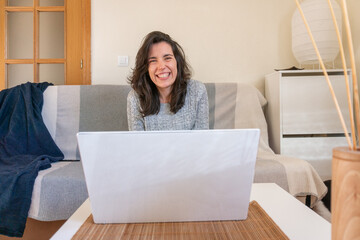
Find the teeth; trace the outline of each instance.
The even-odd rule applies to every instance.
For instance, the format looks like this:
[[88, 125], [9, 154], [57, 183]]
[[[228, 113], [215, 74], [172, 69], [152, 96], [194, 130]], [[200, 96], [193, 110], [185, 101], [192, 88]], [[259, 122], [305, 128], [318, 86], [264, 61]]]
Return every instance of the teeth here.
[[169, 76], [170, 73], [166, 73], [158, 75], [160, 78], [164, 78]]

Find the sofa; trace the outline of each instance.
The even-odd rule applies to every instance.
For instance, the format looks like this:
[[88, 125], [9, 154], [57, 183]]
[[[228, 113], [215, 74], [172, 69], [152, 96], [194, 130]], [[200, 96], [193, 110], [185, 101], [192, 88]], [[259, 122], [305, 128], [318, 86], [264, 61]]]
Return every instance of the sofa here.
[[[44, 93], [44, 103], [42, 111], [43, 120], [52, 137], [65, 156], [63, 160], [52, 164], [51, 168], [40, 171], [35, 181], [29, 213], [29, 217], [41, 221], [48, 221], [63, 220], [69, 218], [88, 196], [80, 157], [77, 145], [76, 134], [80, 131], [127, 131], [127, 95], [130, 90], [128, 85], [67, 85], [63, 86], [49, 86]], [[209, 100], [209, 111], [210, 129], [249, 128], [259, 128], [261, 133], [255, 171], [254, 182], [274, 182], [304, 203], [308, 199], [308, 204], [312, 206], [324, 197], [328, 190], [317, 173], [309, 163], [303, 160], [274, 154], [269, 147], [267, 125], [264, 113], [267, 101], [255, 86], [239, 83], [205, 83]], [[106, 159], [99, 159], [99, 161], [106, 161]]]

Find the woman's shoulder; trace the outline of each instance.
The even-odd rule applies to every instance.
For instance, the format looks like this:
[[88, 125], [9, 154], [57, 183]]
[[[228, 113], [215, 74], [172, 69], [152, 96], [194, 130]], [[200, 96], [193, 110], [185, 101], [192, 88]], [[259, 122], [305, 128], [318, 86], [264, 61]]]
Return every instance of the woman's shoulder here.
[[206, 91], [206, 87], [205, 87], [204, 83], [201, 82], [197, 80], [190, 79], [188, 82], [188, 89], [198, 92], [201, 92]]
[[187, 99], [190, 101], [194, 100], [196, 102], [203, 98], [203, 97], [207, 95], [207, 91], [205, 86], [204, 83], [201, 82], [196, 80], [189, 80], [188, 84], [187, 93]]
[[188, 91], [189, 95], [196, 97], [202, 96], [202, 95], [206, 94], [207, 91], [205, 86], [204, 83], [201, 82], [197, 80], [190, 79], [188, 83]]
[[131, 89], [128, 94], [127, 99], [128, 102], [137, 103], [138, 103], [139, 100], [138, 95], [134, 89]]
[[130, 99], [132, 99], [137, 98], [137, 94], [134, 89], [131, 88], [131, 89], [128, 94], [127, 98]]

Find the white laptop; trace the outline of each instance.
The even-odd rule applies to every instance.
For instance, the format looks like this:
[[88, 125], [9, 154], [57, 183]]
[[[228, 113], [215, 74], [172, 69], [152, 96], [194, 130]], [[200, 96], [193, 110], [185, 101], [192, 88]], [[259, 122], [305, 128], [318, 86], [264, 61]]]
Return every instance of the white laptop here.
[[137, 132], [81, 132], [77, 134], [79, 148], [92, 210], [93, 217], [95, 223], [121, 223], [154, 222], [203, 221], [226, 220], [242, 220], [247, 218], [248, 209], [260, 134], [259, 129], [234, 129], [230, 130], [161, 131]]

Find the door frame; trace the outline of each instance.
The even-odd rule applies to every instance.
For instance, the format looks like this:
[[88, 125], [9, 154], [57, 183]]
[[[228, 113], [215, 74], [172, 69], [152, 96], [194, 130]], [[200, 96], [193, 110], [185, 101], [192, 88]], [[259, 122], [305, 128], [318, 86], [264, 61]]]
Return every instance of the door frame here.
[[[65, 60], [64, 65], [64, 81], [66, 85], [91, 85], [91, 0], [69, 0], [64, 3], [65, 12], [64, 20], [65, 40], [65, 51], [64, 56]], [[5, 12], [6, 5], [5, 0], [0, 0], [0, 90], [5, 89], [7, 77], [6, 75], [6, 58], [5, 60], [6, 52], [6, 28], [7, 26]], [[72, 34], [67, 34], [67, 26], [72, 23], [68, 21], [68, 14], [73, 13], [72, 8], [75, 7], [81, 12], [81, 16], [77, 16], [77, 21], [79, 21], [80, 27], [82, 29], [81, 34], [80, 45], [81, 49], [74, 51], [67, 45], [72, 42]], [[25, 63], [33, 63], [34, 69], [38, 67], [38, 64], [34, 62], [36, 52], [34, 52], [33, 59], [21, 60]], [[37, 70], [34, 73], [34, 77], [33, 82], [38, 82], [38, 76], [36, 76]], [[38, 5], [38, 0], [34, 0], [34, 5]], [[34, 13], [34, 24], [37, 24], [37, 22]], [[37, 36], [35, 32], [34, 37], [34, 43]], [[76, 68], [67, 64], [75, 64]], [[33, 51], [37, 51], [35, 46]], [[18, 7], [10, 7], [14, 9]], [[75, 1], [76, 5], [73, 5]], [[8, 59], [7, 63], [10, 63]], [[79, 68], [81, 64], [82, 68]]]

